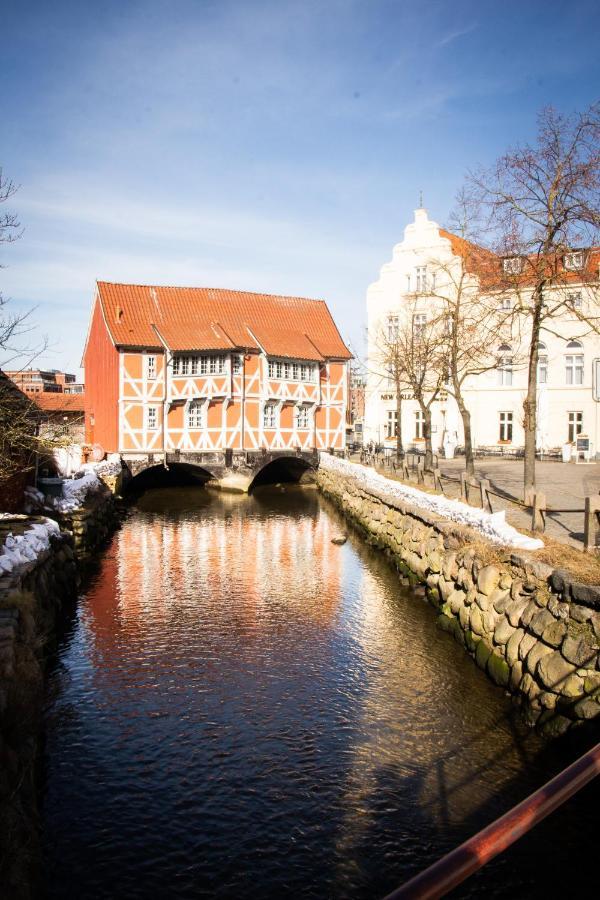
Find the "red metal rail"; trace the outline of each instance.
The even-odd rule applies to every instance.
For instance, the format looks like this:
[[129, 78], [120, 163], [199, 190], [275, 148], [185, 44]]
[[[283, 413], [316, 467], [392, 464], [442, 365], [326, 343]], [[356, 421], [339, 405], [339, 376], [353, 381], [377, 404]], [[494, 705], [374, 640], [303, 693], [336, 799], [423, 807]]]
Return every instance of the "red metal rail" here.
[[501, 817], [405, 884], [388, 895], [384, 900], [432, 900], [443, 896], [516, 841], [594, 778], [600, 771], [600, 744], [597, 745], [541, 788]]

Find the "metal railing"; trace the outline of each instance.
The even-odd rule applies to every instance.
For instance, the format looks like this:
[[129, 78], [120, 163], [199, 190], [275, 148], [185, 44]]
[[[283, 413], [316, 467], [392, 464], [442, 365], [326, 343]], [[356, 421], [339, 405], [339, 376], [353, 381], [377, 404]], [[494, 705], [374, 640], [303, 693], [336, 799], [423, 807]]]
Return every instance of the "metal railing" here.
[[600, 771], [600, 743], [589, 751], [554, 778], [504, 815], [405, 884], [386, 896], [385, 900], [432, 900], [442, 897], [505, 850], [593, 779]]

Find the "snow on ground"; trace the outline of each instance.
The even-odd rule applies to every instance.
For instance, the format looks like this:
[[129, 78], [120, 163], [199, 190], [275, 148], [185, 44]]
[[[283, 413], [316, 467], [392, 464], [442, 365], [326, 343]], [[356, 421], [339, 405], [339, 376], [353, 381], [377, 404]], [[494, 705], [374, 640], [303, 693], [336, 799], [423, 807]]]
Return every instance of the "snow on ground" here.
[[[16, 567], [36, 560], [41, 552], [50, 546], [50, 536], [54, 534], [59, 535], [59, 526], [54, 520], [46, 518], [41, 522], [32, 524], [24, 534], [18, 535], [8, 534], [3, 545], [0, 549], [0, 576], [11, 572]], [[2, 518], [16, 518], [16, 517], [3, 513]]]
[[490, 513], [484, 510], [472, 507], [462, 502], [439, 495], [430, 494], [408, 485], [391, 480], [364, 466], [344, 460], [322, 452], [320, 456], [320, 465], [323, 469], [352, 477], [367, 490], [371, 488], [383, 491], [392, 498], [407, 502], [415, 506], [438, 514], [458, 523], [466, 525], [478, 531], [489, 540], [495, 543], [530, 550], [541, 549], [544, 545], [541, 540], [528, 537], [519, 532], [505, 520], [505, 512]]

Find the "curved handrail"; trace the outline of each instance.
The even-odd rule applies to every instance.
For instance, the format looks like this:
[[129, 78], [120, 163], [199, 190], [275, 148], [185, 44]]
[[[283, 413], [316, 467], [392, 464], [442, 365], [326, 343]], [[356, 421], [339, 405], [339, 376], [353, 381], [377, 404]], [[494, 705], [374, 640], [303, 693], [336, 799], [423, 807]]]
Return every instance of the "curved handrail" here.
[[386, 896], [385, 900], [433, 900], [443, 896], [520, 838], [600, 773], [600, 743], [515, 807], [405, 884]]

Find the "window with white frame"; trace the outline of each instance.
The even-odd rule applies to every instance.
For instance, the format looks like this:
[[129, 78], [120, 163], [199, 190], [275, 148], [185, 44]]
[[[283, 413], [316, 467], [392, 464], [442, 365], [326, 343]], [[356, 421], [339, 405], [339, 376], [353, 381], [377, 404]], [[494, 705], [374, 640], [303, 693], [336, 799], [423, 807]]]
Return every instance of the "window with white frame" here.
[[424, 431], [425, 419], [423, 411], [419, 409], [415, 413], [415, 439], [419, 440], [424, 439]]
[[568, 442], [574, 442], [577, 436], [583, 432], [583, 411], [568, 411]]
[[397, 341], [399, 336], [399, 317], [390, 315], [387, 319], [387, 336], [388, 342], [393, 343]]
[[502, 344], [498, 349], [498, 384], [501, 386], [512, 386], [513, 382], [513, 363], [512, 348], [507, 344]]
[[504, 411], [499, 413], [499, 438], [500, 442], [512, 442], [513, 436], [513, 413], [509, 411]]
[[427, 321], [427, 317], [425, 313], [419, 313], [413, 315], [413, 332], [415, 339], [419, 339], [423, 337], [425, 330]]
[[156, 406], [149, 406], [146, 411], [147, 417], [147, 430], [156, 430], [158, 421], [158, 411]]
[[301, 405], [296, 407], [296, 424], [298, 429], [305, 429], [309, 428], [309, 408], [305, 405]]
[[313, 382], [315, 378], [316, 367], [312, 364], [299, 363], [280, 360], [268, 360], [268, 372], [270, 378], [281, 380], [290, 380], [308, 382]]
[[416, 292], [419, 293], [427, 291], [427, 270], [426, 266], [420, 266], [416, 268]]
[[172, 363], [172, 372], [174, 376], [183, 376], [201, 374], [223, 374], [226, 370], [226, 359], [225, 355], [212, 355], [193, 356], [187, 355], [174, 355]]
[[584, 255], [583, 251], [566, 253], [563, 258], [564, 267], [569, 270], [582, 270], [584, 263]]
[[567, 295], [567, 304], [573, 309], [577, 310], [581, 310], [583, 307], [582, 293], [579, 291], [577, 292], [572, 292]]
[[397, 410], [387, 410], [386, 437], [388, 438], [392, 438], [397, 436], [397, 432], [398, 428]]
[[538, 384], [547, 384], [548, 380], [548, 362], [547, 349], [545, 344], [539, 342], [538, 347], [538, 356], [537, 379]]
[[146, 357], [147, 369], [147, 376], [148, 380], [154, 380], [156, 377], [156, 358], [153, 354]]
[[277, 423], [277, 406], [273, 403], [265, 403], [263, 411], [263, 427], [271, 429], [276, 427]]
[[505, 274], [513, 275], [517, 275], [521, 273], [523, 269], [523, 259], [518, 256], [514, 257], [510, 257], [503, 260], [503, 270]]
[[567, 343], [567, 353], [565, 358], [566, 376], [566, 385], [583, 385], [584, 363], [584, 357], [583, 352], [578, 352], [584, 350], [581, 342], [574, 340]]
[[411, 275], [407, 273], [406, 280], [406, 289], [407, 293], [411, 293]]
[[188, 429], [201, 429], [203, 426], [203, 403], [199, 400], [193, 400], [188, 403], [187, 412], [187, 423]]
[[243, 367], [243, 359], [240, 355], [234, 354], [232, 357], [232, 372], [234, 375], [238, 375], [242, 373]]
[[501, 300], [500, 304], [500, 308], [503, 310], [510, 310], [512, 307], [512, 302], [510, 298], [508, 297], [503, 297]]

